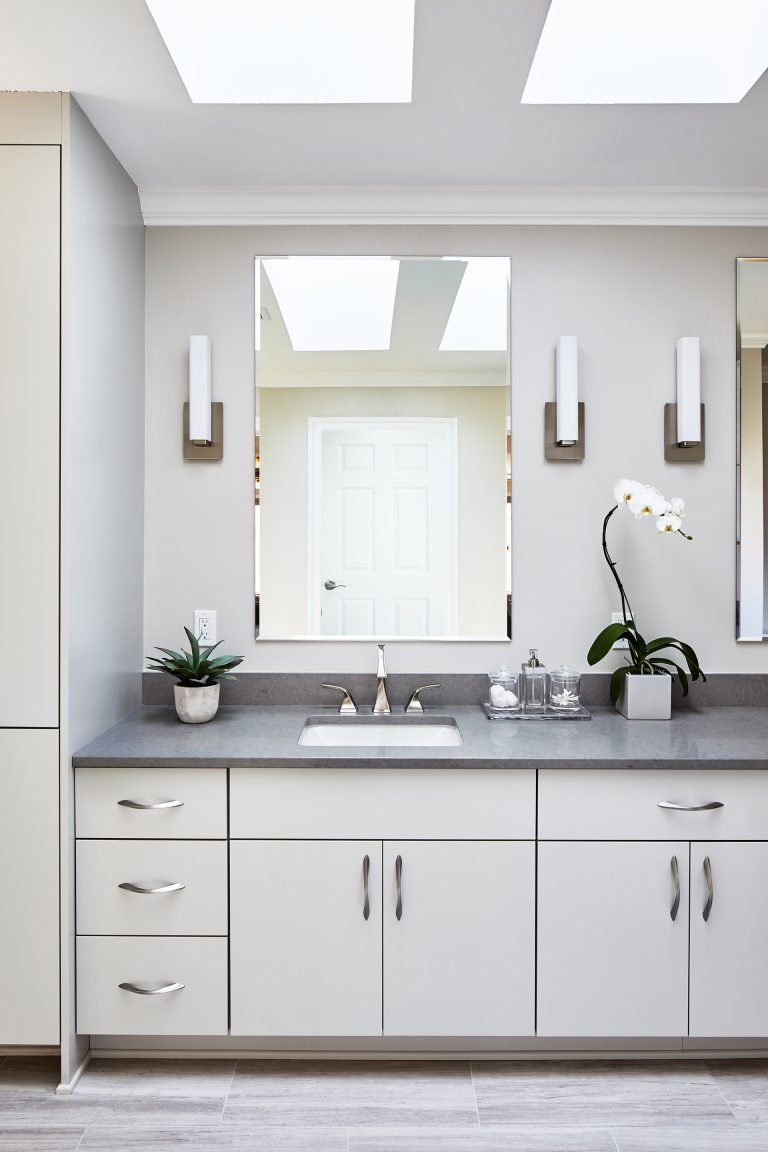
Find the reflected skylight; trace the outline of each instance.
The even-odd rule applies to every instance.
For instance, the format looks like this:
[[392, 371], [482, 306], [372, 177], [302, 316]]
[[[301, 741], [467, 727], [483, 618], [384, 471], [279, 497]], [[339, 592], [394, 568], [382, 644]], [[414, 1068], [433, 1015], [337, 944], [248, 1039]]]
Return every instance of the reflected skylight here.
[[762, 0], [611, 0], [552, 0], [522, 98], [524, 104], [738, 103], [768, 67], [768, 2]]
[[145, 0], [193, 103], [283, 103], [287, 104], [346, 103], [405, 103], [412, 99], [414, 0], [240, 0]]
[[508, 332], [508, 287], [509, 261], [505, 258], [471, 258], [466, 261], [466, 267], [440, 345], [440, 351], [506, 351]]
[[399, 261], [386, 258], [291, 258], [285, 259], [265, 259], [263, 265], [278, 303], [294, 351], [379, 351], [389, 350], [399, 267]]

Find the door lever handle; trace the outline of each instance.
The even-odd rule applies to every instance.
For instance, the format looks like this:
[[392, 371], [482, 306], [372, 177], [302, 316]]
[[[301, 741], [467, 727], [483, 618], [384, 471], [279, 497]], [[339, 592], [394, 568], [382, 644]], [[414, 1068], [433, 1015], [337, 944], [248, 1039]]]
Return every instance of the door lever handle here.
[[345, 584], [340, 584], [331, 579], [329, 579], [324, 582], [324, 587], [327, 591], [331, 591], [340, 588], [345, 588], [348, 586]]

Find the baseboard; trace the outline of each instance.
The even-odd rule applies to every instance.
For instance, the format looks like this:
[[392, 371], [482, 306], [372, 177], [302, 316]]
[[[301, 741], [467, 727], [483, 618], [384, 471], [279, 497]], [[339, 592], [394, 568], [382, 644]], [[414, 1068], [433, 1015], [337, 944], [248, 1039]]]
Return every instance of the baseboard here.
[[69, 1081], [60, 1083], [56, 1089], [56, 1095], [64, 1096], [71, 1095], [91, 1060], [93, 1054], [88, 1050], [79, 1066], [77, 1068]]

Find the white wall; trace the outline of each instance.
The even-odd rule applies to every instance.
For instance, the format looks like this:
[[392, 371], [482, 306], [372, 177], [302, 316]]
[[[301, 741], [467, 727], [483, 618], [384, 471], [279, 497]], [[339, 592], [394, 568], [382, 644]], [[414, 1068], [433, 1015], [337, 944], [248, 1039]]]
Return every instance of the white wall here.
[[144, 456], [144, 228], [136, 188], [73, 100], [70, 104], [68, 252], [64, 297], [67, 310], [66, 447], [69, 592], [69, 708], [70, 740], [73, 751], [140, 703], [139, 671], [142, 665]]
[[[584, 669], [587, 647], [618, 602], [600, 547], [601, 522], [612, 503], [612, 483], [623, 476], [640, 479], [687, 500], [692, 541], [658, 536], [650, 523], [636, 523], [626, 512], [613, 518], [609, 542], [644, 633], [676, 634], [694, 645], [707, 671], [768, 671], [768, 647], [735, 643], [735, 256], [764, 252], [762, 230], [668, 228], [331, 228], [149, 229], [147, 255], [147, 500], [145, 590], [145, 650], [179, 641], [195, 607], [215, 607], [227, 651], [245, 655], [243, 670], [365, 671], [374, 668], [371, 643], [255, 641], [252, 622], [253, 515], [252, 504], [253, 257], [294, 253], [497, 254], [512, 256], [513, 643], [420, 642], [391, 645], [389, 667], [394, 671], [483, 671], [504, 660], [517, 662], [534, 644], [550, 666], [565, 660]], [[184, 464], [181, 453], [181, 407], [185, 394], [187, 338], [193, 332], [208, 332], [214, 341], [214, 397], [225, 402], [225, 457], [220, 464]], [[675, 341], [688, 333], [702, 336], [704, 398], [707, 405], [707, 460], [701, 465], [667, 465], [663, 458], [663, 404], [675, 398]], [[582, 464], [546, 464], [543, 455], [543, 403], [554, 396], [554, 344], [561, 333], [579, 335], [582, 397], [586, 403], [586, 461]]]

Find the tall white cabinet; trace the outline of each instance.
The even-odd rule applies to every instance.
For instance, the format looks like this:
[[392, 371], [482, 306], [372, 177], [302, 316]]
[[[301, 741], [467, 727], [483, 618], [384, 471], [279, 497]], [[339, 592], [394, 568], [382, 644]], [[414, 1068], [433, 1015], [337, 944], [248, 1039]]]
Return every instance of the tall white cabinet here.
[[0, 601], [3, 605], [3, 671], [0, 675], [0, 838], [0, 925], [0, 1045], [56, 1045], [59, 1039], [59, 534], [61, 146], [42, 143], [4, 143], [0, 134], [0, 490]]

